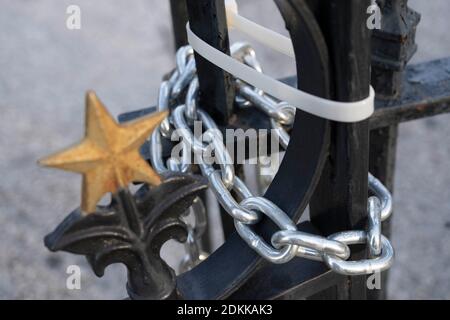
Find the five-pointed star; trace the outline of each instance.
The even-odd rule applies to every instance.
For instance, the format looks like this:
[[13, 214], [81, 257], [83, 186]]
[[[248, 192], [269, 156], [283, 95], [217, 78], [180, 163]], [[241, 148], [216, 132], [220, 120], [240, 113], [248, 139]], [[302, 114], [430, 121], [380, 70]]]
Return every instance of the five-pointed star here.
[[162, 112], [131, 122], [121, 125], [115, 121], [93, 91], [86, 94], [86, 109], [85, 138], [78, 144], [61, 152], [38, 161], [41, 165], [79, 173], [83, 174], [82, 191], [82, 201], [81, 208], [84, 213], [94, 213], [97, 204], [104, 194], [109, 192], [114, 193], [120, 188], [126, 188], [130, 182], [146, 182], [152, 185], [158, 185], [162, 182], [159, 176], [140, 155], [139, 149], [152, 132], [167, 115], [167, 112]]

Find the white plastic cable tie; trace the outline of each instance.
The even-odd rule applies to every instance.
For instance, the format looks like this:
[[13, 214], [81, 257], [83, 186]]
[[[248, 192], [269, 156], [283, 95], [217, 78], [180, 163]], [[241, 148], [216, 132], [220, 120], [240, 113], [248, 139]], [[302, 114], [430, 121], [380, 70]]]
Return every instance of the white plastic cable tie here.
[[[285, 101], [291, 105], [299, 109], [319, 117], [340, 122], [356, 122], [364, 120], [370, 117], [374, 111], [374, 104], [375, 94], [374, 89], [370, 86], [370, 93], [368, 97], [362, 100], [353, 102], [342, 102], [330, 100], [315, 96], [292, 87], [259, 72], [222, 52], [211, 46], [197, 36], [191, 29], [188, 22], [187, 27], [188, 40], [190, 44], [196, 52], [207, 60], [236, 77], [280, 100]], [[290, 39], [238, 15], [237, 3], [233, 0], [226, 0], [227, 19], [228, 25], [248, 34], [263, 44], [284, 54], [291, 57], [295, 57], [294, 50]]]

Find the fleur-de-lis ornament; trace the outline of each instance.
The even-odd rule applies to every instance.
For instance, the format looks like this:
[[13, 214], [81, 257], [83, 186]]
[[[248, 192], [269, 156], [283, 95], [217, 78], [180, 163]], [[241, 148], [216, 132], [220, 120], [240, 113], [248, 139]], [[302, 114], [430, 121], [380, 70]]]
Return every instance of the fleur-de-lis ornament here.
[[[41, 165], [80, 173], [83, 175], [81, 207], [73, 212], [50, 234], [45, 237], [45, 245], [52, 251], [66, 251], [86, 256], [97, 276], [102, 276], [106, 267], [114, 263], [124, 263], [128, 269], [128, 282], [127, 287], [130, 297], [134, 299], [166, 299], [175, 298], [175, 272], [160, 258], [160, 251], [163, 244], [171, 238], [182, 242], [186, 241], [187, 227], [180, 218], [192, 204], [195, 198], [208, 187], [205, 179], [199, 176], [174, 173], [160, 177], [139, 154], [139, 149], [153, 131], [168, 114], [157, 113], [123, 124], [118, 124], [93, 92], [88, 92], [86, 99], [86, 129], [85, 138], [78, 144], [68, 149], [38, 161]], [[106, 206], [96, 205], [106, 193], [112, 193], [112, 202]], [[129, 183], [144, 183], [135, 195], [131, 193], [128, 187]]]

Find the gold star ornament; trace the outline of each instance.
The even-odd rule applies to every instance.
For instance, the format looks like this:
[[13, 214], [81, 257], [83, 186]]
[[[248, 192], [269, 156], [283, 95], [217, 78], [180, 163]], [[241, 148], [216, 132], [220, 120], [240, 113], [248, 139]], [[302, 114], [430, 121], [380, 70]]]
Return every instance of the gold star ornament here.
[[107, 192], [115, 193], [121, 188], [126, 188], [130, 182], [145, 182], [153, 186], [161, 184], [161, 178], [140, 155], [139, 149], [154, 130], [167, 116], [167, 112], [161, 112], [124, 124], [118, 124], [109, 113], [93, 91], [86, 94], [86, 106], [85, 137], [80, 143], [63, 151], [45, 158], [39, 161], [40, 165], [83, 174], [81, 210], [85, 213], [95, 212], [97, 204]]

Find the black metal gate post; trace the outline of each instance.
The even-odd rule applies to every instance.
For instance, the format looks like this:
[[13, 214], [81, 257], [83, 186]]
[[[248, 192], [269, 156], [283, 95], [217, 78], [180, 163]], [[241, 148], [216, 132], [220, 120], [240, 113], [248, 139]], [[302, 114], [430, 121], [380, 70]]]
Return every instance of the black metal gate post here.
[[171, 15], [172, 19], [173, 32], [174, 38], [175, 50], [179, 49], [179, 48], [188, 44], [186, 29], [186, 25], [188, 21], [188, 15], [186, 1], [184, 0], [170, 0]]
[[[227, 124], [232, 112], [233, 108], [235, 93], [232, 76], [196, 53], [195, 56], [200, 88], [199, 95], [199, 103], [203, 109], [211, 115], [218, 124]], [[215, 48], [229, 55], [230, 49], [224, 0], [187, 0], [187, 5], [190, 25], [193, 31], [203, 40]]]
[[[372, 37], [372, 84], [375, 89], [379, 103], [387, 103], [391, 100], [399, 97], [402, 91], [403, 79], [403, 73], [408, 62], [417, 50], [415, 40], [416, 28], [420, 20], [420, 15], [407, 7], [407, 0], [388, 0], [379, 2], [382, 16], [381, 25], [381, 30], [374, 30]], [[370, 131], [370, 172], [376, 176], [393, 194], [398, 128], [398, 124], [376, 129]], [[382, 290], [370, 290], [369, 299], [386, 299], [386, 291], [388, 271], [382, 273]], [[389, 237], [391, 230], [391, 218], [383, 223], [382, 229], [385, 236]]]
[[[196, 64], [199, 81], [199, 103], [203, 109], [209, 113], [218, 124], [224, 125], [228, 124], [229, 119], [233, 111], [235, 92], [232, 76], [199, 55], [195, 53]], [[203, 40], [215, 48], [229, 55], [230, 49], [224, 0], [186, 0], [190, 25], [193, 31]], [[234, 230], [234, 225], [233, 220], [221, 206], [221, 211], [222, 223], [225, 235], [230, 235]]]
[[[331, 122], [331, 142], [329, 158], [310, 206], [311, 221], [325, 235], [344, 230], [365, 229], [367, 218], [368, 175], [369, 157], [369, 129], [367, 120], [352, 124], [347, 124]], [[371, 1], [351, 0], [332, 0], [318, 2], [316, 8], [321, 14], [319, 20], [329, 47], [330, 57], [333, 72], [332, 85], [334, 89], [333, 99], [340, 101], [355, 101], [363, 99], [369, 95], [370, 73], [370, 33], [366, 26], [366, 12]], [[313, 296], [311, 298], [366, 299], [366, 275], [355, 277], [346, 277], [337, 285]], [[366, 250], [362, 248], [354, 250], [351, 259], [361, 259], [366, 257]]]

